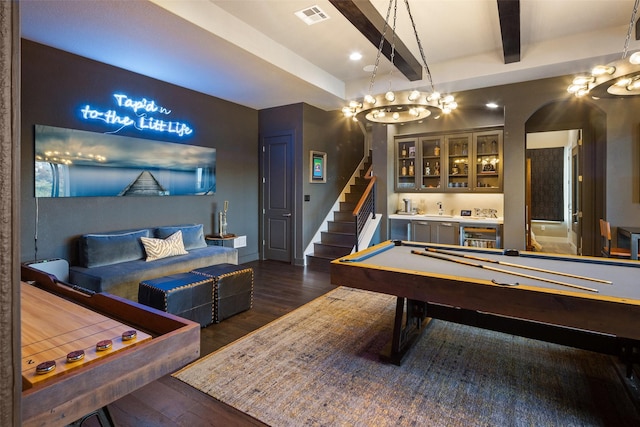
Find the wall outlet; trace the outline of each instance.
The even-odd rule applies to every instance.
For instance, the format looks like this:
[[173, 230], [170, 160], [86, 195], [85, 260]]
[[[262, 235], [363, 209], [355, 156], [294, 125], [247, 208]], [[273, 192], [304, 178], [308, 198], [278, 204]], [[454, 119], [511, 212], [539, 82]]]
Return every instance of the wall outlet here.
[[541, 231], [545, 231], [546, 227], [545, 225], [541, 225]]

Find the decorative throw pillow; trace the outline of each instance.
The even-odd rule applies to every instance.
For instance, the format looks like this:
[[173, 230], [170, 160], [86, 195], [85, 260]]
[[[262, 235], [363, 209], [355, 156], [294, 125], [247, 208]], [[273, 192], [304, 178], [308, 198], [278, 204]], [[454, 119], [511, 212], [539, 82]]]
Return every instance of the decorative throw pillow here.
[[184, 246], [187, 251], [194, 249], [208, 247], [204, 237], [203, 228], [203, 224], [194, 224], [192, 225], [185, 225], [167, 226], [157, 227], [155, 230], [155, 236], [153, 237], [164, 239], [178, 231], [182, 231], [182, 237]]
[[79, 243], [79, 264], [86, 268], [108, 265], [135, 260], [142, 259], [145, 255], [143, 246], [140, 240], [141, 237], [149, 237], [149, 229], [143, 229], [141, 230], [116, 232], [101, 234], [86, 234], [81, 237]]
[[142, 237], [140, 238], [145, 249], [147, 256], [146, 261], [151, 261], [173, 256], [189, 254], [184, 247], [181, 230], [164, 239]]

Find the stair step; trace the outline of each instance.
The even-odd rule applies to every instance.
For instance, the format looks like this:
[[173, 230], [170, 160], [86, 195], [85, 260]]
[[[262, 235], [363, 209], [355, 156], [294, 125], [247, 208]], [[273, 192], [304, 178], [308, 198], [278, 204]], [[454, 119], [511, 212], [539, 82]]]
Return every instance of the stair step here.
[[367, 185], [353, 185], [355, 184], [350, 185], [350, 193], [356, 193], [363, 194], [366, 189], [368, 185], [368, 182]]
[[351, 221], [352, 222], [354, 221], [353, 210], [353, 209], [349, 211], [335, 211], [333, 212], [334, 216], [334, 221], [347, 222]]
[[333, 259], [350, 254], [353, 248], [353, 245], [348, 246], [340, 245], [336, 245], [320, 243], [314, 243], [314, 256], [328, 257], [332, 257]]
[[345, 193], [345, 201], [349, 203], [353, 203], [357, 204], [362, 196], [362, 193], [357, 193], [351, 192], [353, 193]]
[[358, 185], [367, 186], [369, 182], [369, 180], [365, 178], [361, 177], [356, 177], [355, 180], [355, 185]]
[[355, 208], [357, 204], [357, 202], [348, 202], [344, 201], [346, 202], [340, 202], [339, 207], [340, 205], [340, 210], [341, 212], [348, 211], [352, 213]]
[[350, 221], [328, 221], [327, 226], [328, 224], [328, 231], [332, 232], [336, 232], [349, 233], [355, 234], [356, 226], [355, 222], [352, 220]]
[[341, 245], [346, 246], [351, 245], [351, 246], [355, 245], [355, 233], [348, 233], [336, 232], [323, 231], [321, 234], [321, 243], [326, 244], [337, 245]]

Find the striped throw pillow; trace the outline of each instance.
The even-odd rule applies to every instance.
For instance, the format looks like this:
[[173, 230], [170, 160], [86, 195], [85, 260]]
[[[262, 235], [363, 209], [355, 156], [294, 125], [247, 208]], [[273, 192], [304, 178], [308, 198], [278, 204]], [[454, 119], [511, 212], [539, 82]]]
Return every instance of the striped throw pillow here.
[[151, 261], [173, 256], [189, 254], [184, 247], [181, 230], [176, 232], [165, 239], [163, 239], [140, 237], [142, 243], [145, 249], [147, 256], [146, 261]]

